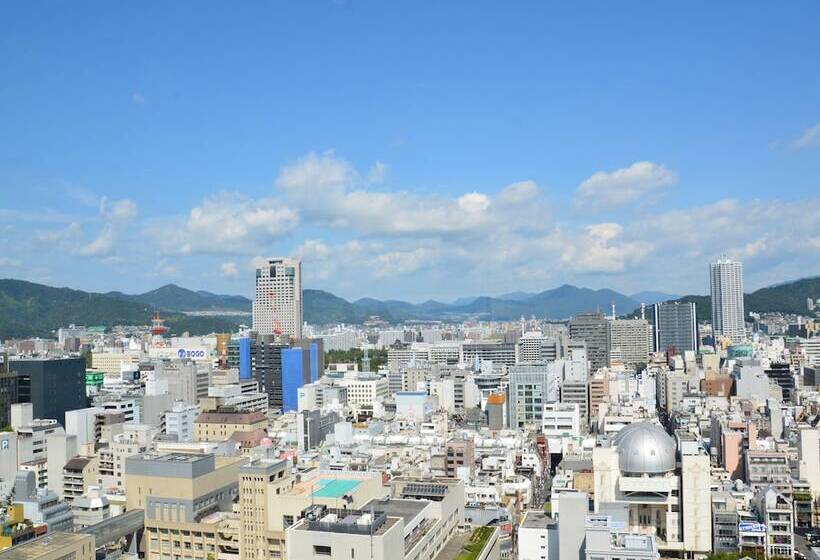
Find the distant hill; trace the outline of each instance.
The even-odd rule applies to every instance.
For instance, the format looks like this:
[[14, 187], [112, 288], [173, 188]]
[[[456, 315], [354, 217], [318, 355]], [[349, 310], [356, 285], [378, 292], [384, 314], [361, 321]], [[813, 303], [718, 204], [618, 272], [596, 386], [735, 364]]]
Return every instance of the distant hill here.
[[635, 309], [640, 303], [622, 294], [611, 290], [594, 290], [566, 285], [534, 294], [519, 292], [507, 295], [520, 298], [511, 300], [491, 297], [464, 298], [449, 304], [431, 300], [420, 304], [414, 304], [402, 301], [365, 298], [350, 302], [319, 290], [303, 290], [305, 320], [313, 324], [324, 324], [337, 322], [358, 323], [371, 316], [378, 316], [389, 322], [400, 322], [410, 320], [456, 320], [470, 318], [477, 318], [489, 320], [515, 320], [521, 317], [535, 316], [541, 318], [564, 319], [582, 312], [593, 312], [597, 310], [608, 314], [614, 301], [617, 310], [625, 311]]
[[537, 294], [533, 293], [520, 291], [516, 291], [497, 296], [497, 299], [500, 299], [510, 301], [521, 301], [526, 300], [532, 297]]
[[644, 303], [650, 305], [655, 303], [673, 300], [677, 300], [683, 296], [675, 294], [669, 294], [657, 291], [643, 291], [628, 296], [632, 299], [640, 303]]
[[189, 311], [239, 311], [250, 312], [252, 304], [251, 300], [243, 296], [214, 294], [206, 291], [194, 291], [172, 284], [167, 284], [157, 289], [140, 294], [126, 294], [119, 292], [110, 292], [104, 295], [141, 303], [163, 309], [182, 312]]
[[[171, 284], [143, 294], [130, 295], [117, 292], [102, 294], [64, 288], [57, 288], [19, 280], [0, 280], [0, 339], [34, 336], [50, 336], [56, 328], [70, 324], [99, 325], [146, 325], [155, 311], [161, 312], [173, 335], [187, 331], [193, 334], [232, 331], [247, 318], [220, 316], [218, 312], [250, 312], [251, 300], [242, 296], [221, 295], [203, 291], [193, 291]], [[417, 304], [396, 300], [361, 299], [351, 302], [326, 291], [311, 289], [303, 290], [304, 320], [315, 325], [345, 323], [358, 325], [374, 314], [391, 323], [412, 320], [515, 320], [523, 316], [559, 320], [581, 313], [599, 311], [608, 315], [614, 302], [618, 314], [628, 314], [639, 307], [641, 300], [649, 304], [651, 295], [662, 296], [660, 292], [642, 292], [631, 297], [609, 289], [594, 290], [565, 285], [535, 294], [516, 292], [506, 295], [517, 299], [486, 297], [465, 298], [452, 304], [432, 300]], [[820, 298], [820, 276], [780, 284], [755, 291], [745, 296], [746, 311], [806, 314], [806, 298]], [[697, 302], [699, 321], [710, 321], [710, 296], [688, 295], [670, 300]], [[184, 314], [194, 311], [214, 313], [207, 316]]]
[[303, 289], [303, 307], [304, 319], [312, 324], [346, 323], [355, 324], [362, 322], [365, 317], [348, 301], [323, 290]]
[[[744, 305], [746, 313], [752, 312], [763, 313], [808, 314], [807, 298], [820, 298], [820, 276], [781, 283], [760, 289], [744, 295]], [[711, 321], [711, 298], [707, 295], [689, 295], [674, 299], [671, 301], [695, 302], [697, 307], [697, 316], [699, 321]]]
[[218, 317], [191, 317], [155, 306], [105, 294], [92, 293], [66, 288], [57, 288], [14, 279], [2, 279], [0, 283], [0, 339], [36, 336], [49, 337], [54, 329], [72, 324], [112, 327], [118, 325], [145, 325], [150, 323], [151, 315], [156, 311], [161, 311], [172, 334], [180, 334], [186, 331], [196, 334], [204, 334], [216, 331], [228, 331], [236, 328], [236, 322]]

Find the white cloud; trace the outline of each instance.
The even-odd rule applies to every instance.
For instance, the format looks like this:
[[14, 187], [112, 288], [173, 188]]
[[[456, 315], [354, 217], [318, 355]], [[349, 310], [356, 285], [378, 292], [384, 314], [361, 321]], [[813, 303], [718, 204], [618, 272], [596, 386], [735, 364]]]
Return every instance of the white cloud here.
[[576, 202], [599, 207], [604, 206], [615, 206], [643, 200], [676, 183], [678, 178], [675, 172], [662, 165], [647, 161], [639, 161], [627, 167], [608, 172], [598, 172], [581, 182], [576, 191]]
[[792, 147], [797, 150], [818, 146], [820, 146], [820, 123], [817, 124], [807, 129], [791, 143]]
[[178, 274], [179, 270], [175, 265], [170, 263], [167, 259], [159, 259], [155, 264], [153, 270], [150, 274], [151, 276], [164, 277], [169, 277], [174, 276]]
[[381, 183], [385, 180], [387, 173], [388, 169], [387, 165], [380, 161], [376, 161], [370, 169], [367, 176], [367, 182], [373, 184], [377, 184]]
[[303, 259], [308, 261], [313, 260], [320, 260], [328, 258], [331, 254], [331, 249], [323, 241], [315, 239], [307, 239], [295, 250], [296, 255]]
[[[255, 198], [236, 192], [222, 192], [207, 197], [177, 215], [151, 219], [140, 227], [155, 244], [129, 243], [129, 262], [157, 275], [189, 274], [204, 267], [221, 272], [214, 276], [252, 280], [252, 269], [270, 256], [291, 254], [303, 259], [305, 284], [335, 290], [347, 285], [359, 295], [387, 295], [412, 299], [421, 289], [434, 296], [439, 292], [499, 293], [519, 289], [540, 290], [566, 282], [596, 287], [660, 287], [674, 292], [705, 284], [707, 262], [722, 251], [744, 259], [748, 278], [774, 270], [784, 278], [805, 276], [820, 272], [812, 263], [820, 261], [820, 199], [793, 202], [725, 199], [692, 208], [656, 211], [598, 223], [562, 217], [560, 200], [550, 201], [534, 181], [521, 181], [487, 192], [469, 188], [448, 194], [433, 190], [393, 191], [373, 185], [373, 168], [361, 174], [343, 159], [329, 152], [308, 155], [281, 169], [270, 197]], [[139, 210], [132, 200], [98, 200], [100, 214], [93, 218], [55, 217], [52, 231], [35, 231], [34, 239], [62, 251], [96, 258], [107, 265], [122, 257], [116, 249], [131, 231]], [[575, 200], [593, 206], [592, 196], [613, 205], [654, 197], [675, 182], [676, 174], [662, 165], [640, 161], [624, 169], [591, 175], [578, 189]], [[458, 279], [443, 288], [437, 285], [444, 278]]]
[[[453, 198], [435, 194], [421, 195], [405, 191], [385, 192], [365, 189], [359, 175], [351, 165], [331, 152], [320, 155], [310, 154], [283, 168], [275, 182], [277, 189], [284, 194], [289, 204], [299, 209], [305, 220], [320, 226], [348, 230], [366, 235], [403, 236], [431, 236], [436, 237], [483, 234], [488, 227], [501, 227], [512, 228], [532, 225], [532, 221], [514, 219], [501, 208], [494, 210], [493, 197], [481, 192], [469, 192]], [[506, 200], [534, 196], [537, 192], [537, 185], [529, 184], [516, 187], [505, 193]], [[545, 222], [543, 213], [538, 221], [539, 226]]]
[[383, 253], [375, 256], [369, 264], [374, 270], [374, 274], [376, 278], [383, 278], [411, 274], [430, 266], [434, 263], [437, 258], [437, 253], [429, 248], [417, 248], [417, 249], [406, 251], [395, 251]]
[[57, 230], [39, 231], [35, 233], [36, 237], [40, 242], [47, 243], [58, 243], [70, 240], [75, 239], [81, 234], [81, 227], [79, 223], [73, 222], [63, 228]]
[[[725, 199], [700, 206], [657, 213], [630, 224], [630, 235], [636, 238], [650, 240], [654, 247], [653, 258], [655, 266], [645, 269], [654, 276], [645, 278], [646, 283], [653, 282], [666, 284], [685, 279], [702, 286], [701, 291], [705, 291], [706, 267], [709, 261], [723, 253], [732, 255], [744, 261], [746, 277], [750, 286], [756, 281], [758, 285], [820, 273], [815, 264], [820, 256], [820, 245], [813, 245], [812, 239], [820, 239], [820, 224], [815, 217], [820, 214], [820, 198], [789, 202], [775, 199], [742, 201], [735, 199]], [[668, 269], [679, 271], [671, 280], [664, 271]]]
[[276, 181], [277, 186], [294, 195], [299, 194], [309, 194], [312, 189], [342, 188], [351, 182], [356, 175], [354, 169], [344, 160], [335, 156], [332, 151], [319, 155], [311, 153], [301, 158], [296, 162], [283, 168]]
[[472, 213], [479, 213], [488, 209], [490, 205], [490, 200], [488, 196], [484, 194], [476, 192], [472, 192], [461, 196], [457, 199], [458, 208], [465, 212]]
[[523, 181], [510, 184], [501, 191], [498, 196], [500, 202], [507, 204], [522, 204], [533, 200], [539, 196], [540, 190], [537, 184], [533, 181]]
[[298, 226], [300, 221], [298, 212], [280, 201], [272, 198], [254, 199], [237, 192], [222, 192], [205, 199], [198, 205], [192, 208], [185, 218], [173, 218], [148, 225], [148, 231], [159, 243], [161, 252], [165, 254], [215, 253], [246, 253], [289, 234]]
[[81, 256], [98, 257], [105, 257], [110, 256], [113, 251], [115, 246], [116, 236], [115, 228], [110, 224], [106, 224], [100, 231], [96, 238], [90, 242], [80, 247], [76, 252]]
[[601, 223], [585, 226], [583, 234], [568, 241], [561, 255], [561, 261], [563, 265], [577, 272], [586, 273], [611, 273], [622, 272], [642, 262], [652, 250], [652, 244], [646, 241], [638, 240], [622, 240], [623, 229], [622, 225], [615, 223]]
[[235, 262], [229, 261], [221, 263], [221, 272], [223, 276], [231, 278], [235, 278], [239, 276], [239, 271], [237, 266]]
[[131, 220], [137, 216], [137, 207], [136, 203], [129, 199], [125, 199], [109, 201], [107, 197], [100, 198], [100, 216], [104, 219], [111, 222], [126, 222]]

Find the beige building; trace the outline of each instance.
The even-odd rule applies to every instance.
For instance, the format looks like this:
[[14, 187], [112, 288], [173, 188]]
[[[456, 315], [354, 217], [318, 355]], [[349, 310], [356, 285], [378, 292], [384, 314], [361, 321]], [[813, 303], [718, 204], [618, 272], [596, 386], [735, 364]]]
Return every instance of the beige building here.
[[302, 338], [303, 311], [301, 277], [301, 260], [290, 257], [268, 259], [266, 263], [256, 268], [256, 294], [252, 308], [253, 330], [263, 335], [282, 335], [292, 337], [298, 340]]
[[676, 556], [684, 552], [695, 556], [709, 554], [712, 540], [710, 477], [709, 457], [704, 454], [683, 456], [678, 467], [676, 440], [667, 434], [661, 426], [648, 422], [635, 422], [621, 429], [612, 439], [612, 445], [608, 447], [596, 447], [593, 451], [594, 497], [594, 512], [600, 513], [613, 504], [626, 509], [628, 531], [653, 534], [662, 555]]
[[121, 372], [121, 368], [123, 364], [129, 364], [138, 365], [140, 358], [140, 351], [128, 351], [122, 352], [92, 352], [92, 369], [96, 371], [101, 371], [111, 376], [119, 376]]
[[648, 321], [642, 319], [617, 319], [609, 321], [610, 350], [611, 359], [632, 365], [647, 363], [650, 351], [649, 342], [650, 338]]
[[[145, 542], [146, 560], [180, 557], [201, 560], [218, 557], [220, 543], [224, 544], [226, 539], [220, 536], [220, 532], [230, 535], [234, 527], [233, 503], [238, 494], [239, 469], [246, 459], [233, 457], [217, 457], [211, 454], [152, 454], [148, 453], [127, 458], [125, 479], [128, 509], [140, 508], [145, 511]], [[228, 558], [237, 551], [224, 550]]]
[[43, 536], [4, 550], [0, 552], [0, 560], [95, 560], [95, 541], [93, 536], [88, 534], [63, 532], [51, 532]]
[[248, 412], [223, 411], [219, 412], [205, 412], [199, 415], [194, 423], [194, 441], [219, 442], [227, 440], [236, 432], [249, 432], [260, 429], [267, 430], [268, 425], [266, 415], [261, 412]]
[[291, 472], [291, 461], [253, 457], [251, 461], [240, 469], [239, 480], [239, 508], [240, 518], [238, 539], [240, 544], [240, 559], [245, 560], [257, 560], [284, 557], [284, 537], [281, 531], [272, 531], [268, 522], [268, 503], [276, 497], [292, 490], [296, 479]]
[[67, 462], [63, 468], [62, 498], [70, 504], [75, 498], [81, 496], [87, 491], [89, 487], [97, 484], [97, 479], [98, 475], [97, 466], [98, 461], [96, 457], [87, 457], [75, 456]]
[[361, 507], [372, 499], [386, 496], [388, 491], [382, 484], [382, 474], [374, 472], [324, 471], [313, 469], [293, 475], [290, 462], [264, 457], [253, 457], [251, 462], [243, 466], [239, 474], [240, 486], [239, 506], [240, 518], [240, 548], [242, 560], [284, 559], [286, 555], [285, 530], [302, 518], [305, 510], [313, 505], [354, 508]]

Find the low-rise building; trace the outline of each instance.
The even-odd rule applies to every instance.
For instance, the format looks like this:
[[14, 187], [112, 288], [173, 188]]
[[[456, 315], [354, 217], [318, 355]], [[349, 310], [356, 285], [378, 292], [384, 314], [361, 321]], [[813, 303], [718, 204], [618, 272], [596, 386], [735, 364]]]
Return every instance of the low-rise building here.
[[194, 424], [194, 439], [198, 441], [213, 442], [225, 441], [235, 432], [249, 432], [259, 429], [266, 430], [268, 425], [266, 415], [260, 412], [241, 412], [233, 410], [222, 410], [213, 412], [204, 412], [198, 416]]

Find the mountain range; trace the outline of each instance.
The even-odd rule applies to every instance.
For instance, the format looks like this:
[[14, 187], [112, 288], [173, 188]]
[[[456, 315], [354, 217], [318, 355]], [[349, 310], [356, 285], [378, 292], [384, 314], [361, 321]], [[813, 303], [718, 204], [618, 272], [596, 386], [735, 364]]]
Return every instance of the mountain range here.
[[242, 311], [251, 312], [252, 301], [244, 296], [215, 294], [207, 291], [194, 291], [172, 284], [167, 284], [157, 289], [140, 294], [125, 294], [121, 292], [109, 292], [103, 295], [116, 298], [123, 299], [148, 305], [161, 309], [184, 312], [189, 311]]
[[72, 324], [110, 327], [120, 325], [149, 325], [153, 313], [160, 310], [172, 335], [187, 332], [198, 334], [234, 330], [238, 323], [234, 320], [213, 316], [205, 317], [191, 316], [148, 303], [115, 295], [94, 293], [66, 288], [59, 288], [13, 279], [1, 279], [0, 284], [0, 339], [37, 336], [50, 337], [55, 329]]
[[[153, 313], [160, 310], [172, 334], [200, 334], [235, 330], [239, 324], [250, 322], [236, 313], [250, 313], [251, 300], [243, 296], [216, 294], [205, 291], [194, 291], [171, 284], [140, 294], [127, 294], [120, 292], [95, 293], [65, 288], [59, 288], [13, 279], [0, 280], [0, 338], [36, 336], [50, 336], [54, 329], [71, 324], [115, 326], [148, 324]], [[304, 320], [317, 325], [340, 323], [359, 324], [374, 315], [393, 323], [416, 320], [462, 320], [466, 319], [509, 320], [532, 316], [560, 320], [584, 312], [598, 311], [609, 314], [613, 303], [618, 314], [628, 314], [644, 303], [671, 300], [697, 302], [699, 320], [710, 320], [710, 296], [691, 295], [679, 297], [659, 292], [642, 292], [628, 296], [609, 289], [592, 290], [568, 285], [536, 293], [513, 292], [497, 297], [464, 297], [448, 303], [431, 300], [416, 304], [398, 300], [359, 299], [351, 302], [326, 291], [313, 289], [303, 289]], [[760, 312], [806, 313], [806, 298], [820, 298], [820, 277], [813, 277], [764, 288], [745, 295], [746, 310]]]

